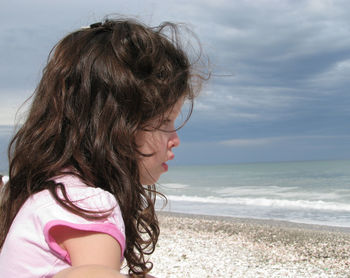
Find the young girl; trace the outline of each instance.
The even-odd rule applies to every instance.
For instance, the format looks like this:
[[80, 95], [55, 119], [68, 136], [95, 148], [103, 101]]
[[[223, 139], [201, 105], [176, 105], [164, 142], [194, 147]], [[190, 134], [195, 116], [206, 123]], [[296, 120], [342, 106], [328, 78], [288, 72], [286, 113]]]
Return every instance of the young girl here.
[[[162, 173], [168, 170], [167, 162], [175, 157], [172, 149], [180, 145], [174, 123], [186, 98], [193, 104], [194, 92], [192, 84], [194, 75], [192, 65], [177, 39], [176, 26], [168, 22], [154, 29], [131, 20], [107, 20], [69, 34], [56, 45], [43, 72], [43, 76], [35, 92], [33, 102], [26, 120], [10, 143], [10, 179], [3, 191], [0, 213], [1, 232], [0, 277], [125, 277], [119, 273], [124, 257], [129, 268], [129, 275], [133, 277], [146, 277], [153, 265], [144, 256], [153, 253], [159, 235], [159, 227], [154, 208], [156, 190], [154, 185]], [[170, 38], [163, 33], [170, 32]]]

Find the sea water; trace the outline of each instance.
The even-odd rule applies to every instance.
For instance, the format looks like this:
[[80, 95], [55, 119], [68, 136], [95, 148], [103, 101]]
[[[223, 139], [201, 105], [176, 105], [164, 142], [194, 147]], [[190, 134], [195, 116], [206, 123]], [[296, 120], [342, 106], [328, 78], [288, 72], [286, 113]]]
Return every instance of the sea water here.
[[[168, 197], [168, 205], [162, 210], [176, 212], [249, 218], [283, 220], [302, 223], [318, 224], [334, 226], [350, 227], [350, 161], [306, 161], [298, 162], [260, 163], [224, 165], [186, 166], [177, 166], [169, 167], [169, 171], [160, 178], [158, 189]], [[162, 202], [158, 202], [157, 207], [159, 210]]]
[[[284, 220], [303, 223], [321, 224], [335, 226], [350, 227], [350, 161], [308, 161], [300, 162], [260, 163], [223, 165], [187, 166], [170, 166], [169, 171], [162, 176], [158, 185], [158, 190], [166, 195], [168, 199], [168, 205], [163, 209], [167, 211], [211, 215], [266, 219]], [[7, 148], [12, 128], [6, 127], [0, 127], [0, 174], [8, 176]], [[160, 200], [157, 204], [157, 209], [161, 209], [162, 203]]]

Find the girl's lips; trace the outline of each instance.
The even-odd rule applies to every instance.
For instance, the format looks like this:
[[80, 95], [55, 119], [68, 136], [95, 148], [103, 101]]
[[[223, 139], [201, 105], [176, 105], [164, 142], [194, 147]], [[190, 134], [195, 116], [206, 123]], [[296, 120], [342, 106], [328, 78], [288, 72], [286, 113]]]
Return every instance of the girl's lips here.
[[162, 163], [162, 166], [165, 171], [168, 171], [168, 165], [166, 163]]

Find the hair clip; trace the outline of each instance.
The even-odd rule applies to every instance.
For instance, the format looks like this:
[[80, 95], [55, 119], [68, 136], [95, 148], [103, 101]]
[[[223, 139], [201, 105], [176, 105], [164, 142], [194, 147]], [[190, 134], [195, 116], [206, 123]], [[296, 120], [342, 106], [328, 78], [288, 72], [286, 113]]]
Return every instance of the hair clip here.
[[94, 23], [89, 26], [90, 28], [94, 28], [101, 27], [102, 26], [102, 22], [96, 22], [98, 23]]
[[90, 25], [86, 26], [82, 26], [81, 29], [90, 29], [100, 27], [102, 26], [102, 22], [96, 22], [98, 23], [94, 23]]

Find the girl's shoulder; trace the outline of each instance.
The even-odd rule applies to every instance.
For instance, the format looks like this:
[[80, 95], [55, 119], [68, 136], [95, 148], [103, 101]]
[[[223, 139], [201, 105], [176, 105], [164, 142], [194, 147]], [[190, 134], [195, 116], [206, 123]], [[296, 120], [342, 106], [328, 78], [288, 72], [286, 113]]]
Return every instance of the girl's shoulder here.
[[[98, 187], [89, 186], [77, 176], [69, 174], [65, 174], [59, 176], [52, 179], [56, 184], [59, 183], [64, 186], [64, 193], [58, 186], [57, 190], [57, 194], [60, 199], [64, 199], [65, 194], [72, 203], [82, 209], [93, 210], [107, 210], [119, 207], [117, 202], [114, 196], [109, 192]], [[55, 205], [57, 204], [57, 202], [52, 195], [50, 191], [46, 189], [31, 196], [28, 200], [32, 207], [45, 207]]]
[[[47, 189], [33, 195], [28, 199], [21, 211], [34, 219], [43, 223], [48, 227], [59, 222], [62, 224], [63, 222], [72, 223], [79, 225], [102, 223], [112, 223], [118, 226], [120, 230], [124, 233], [124, 223], [119, 205], [114, 196], [110, 193], [100, 188], [87, 186], [79, 177], [72, 175], [61, 175], [61, 176], [53, 178], [54, 182], [63, 184], [65, 192], [61, 191], [58, 187], [57, 192], [58, 197], [66, 204], [66, 197], [75, 208], [79, 208], [84, 215], [96, 217], [96, 221], [85, 217], [80, 214], [72, 212], [57, 201]], [[53, 222], [48, 226], [46, 223]], [[68, 207], [72, 207], [69, 203]]]
[[[89, 186], [83, 181], [79, 177], [72, 175], [61, 175], [61, 176], [54, 178], [54, 182], [63, 184], [68, 197], [70, 201], [75, 204], [79, 204], [83, 206], [82, 209], [85, 206], [91, 207], [97, 209], [102, 209], [104, 208], [111, 209], [119, 205], [118, 204], [113, 194], [101, 188]], [[63, 196], [63, 192], [58, 189], [58, 194], [61, 199]]]
[[[93, 215], [86, 213], [80, 214], [68, 209], [54, 198], [48, 189], [44, 190], [37, 193], [28, 198], [17, 214], [12, 224], [6, 239], [2, 254], [6, 254], [10, 261], [23, 266], [24, 262], [37, 261], [40, 265], [38, 271], [46, 264], [50, 265], [49, 269], [58, 262], [55, 268], [68, 267], [71, 263], [69, 255], [66, 250], [62, 248], [53, 236], [57, 228], [107, 234], [114, 238], [120, 245], [123, 254], [125, 247], [125, 227], [121, 212], [117, 202], [112, 194], [100, 188], [90, 187], [77, 177], [68, 175], [61, 175], [63, 176], [53, 178], [54, 182], [63, 184], [68, 199], [74, 206], [86, 211], [92, 212]], [[30, 252], [24, 251], [20, 260], [13, 250], [17, 250], [18, 245], [22, 246], [22, 250], [30, 250]], [[59, 197], [63, 200], [63, 193], [58, 188], [57, 192]], [[37, 275], [36, 277], [46, 277], [46, 275]], [[87, 215], [96, 217], [84, 217]], [[37, 246], [33, 249], [33, 245]], [[57, 258], [60, 258], [59, 263]]]

